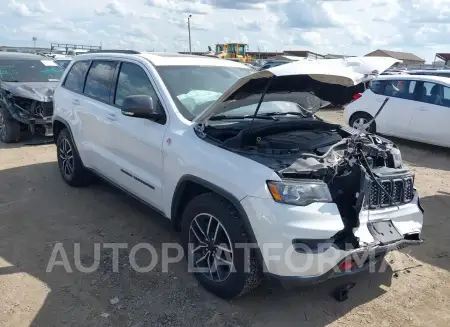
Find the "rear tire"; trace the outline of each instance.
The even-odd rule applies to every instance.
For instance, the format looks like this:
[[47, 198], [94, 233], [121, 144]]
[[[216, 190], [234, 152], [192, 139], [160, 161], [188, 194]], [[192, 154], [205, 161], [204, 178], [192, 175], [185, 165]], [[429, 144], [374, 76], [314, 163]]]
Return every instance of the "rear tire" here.
[[[235, 207], [225, 199], [213, 193], [204, 193], [194, 198], [187, 206], [182, 216], [181, 229], [182, 242], [189, 264], [189, 268], [205, 268], [204, 272], [194, 271], [194, 275], [198, 281], [205, 289], [219, 297], [226, 299], [238, 297], [254, 289], [260, 285], [262, 280], [262, 271], [253, 250], [249, 251], [236, 245], [250, 242], [240, 216]], [[220, 248], [214, 247], [220, 244]]]
[[[356, 112], [351, 118], [349, 122], [350, 126], [356, 129], [360, 129], [358, 127], [362, 124], [366, 124], [372, 120], [373, 118], [370, 114], [363, 112]], [[366, 132], [372, 133], [376, 133], [376, 123], [375, 120], [369, 127]]]
[[76, 187], [90, 185], [92, 178], [92, 174], [84, 166], [79, 155], [71, 135], [68, 130], [65, 128], [60, 131], [58, 135], [56, 144], [57, 146], [58, 165], [61, 175], [65, 182], [71, 186]]
[[20, 140], [20, 123], [16, 121], [11, 116], [7, 110], [0, 106], [0, 140], [4, 143], [14, 143]]

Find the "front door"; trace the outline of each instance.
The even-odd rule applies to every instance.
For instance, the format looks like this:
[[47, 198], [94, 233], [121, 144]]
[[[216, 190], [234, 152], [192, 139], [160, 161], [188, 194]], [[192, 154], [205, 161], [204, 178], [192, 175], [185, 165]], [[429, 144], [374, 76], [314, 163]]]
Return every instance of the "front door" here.
[[450, 129], [447, 124], [450, 120], [450, 88], [441, 84], [430, 82], [424, 82], [422, 83], [423, 92], [419, 102], [416, 103], [411, 123], [411, 133], [413, 133], [411, 138], [416, 140], [443, 146], [450, 146]]
[[150, 78], [150, 74], [145, 67], [138, 63], [128, 62], [122, 62], [117, 79], [117, 84], [114, 94], [113, 105], [117, 112], [115, 121], [110, 125], [109, 140], [116, 171], [116, 179], [121, 186], [141, 199], [158, 209], [162, 210], [161, 199], [163, 181], [163, 163], [162, 146], [168, 122], [157, 122], [146, 119], [129, 117], [121, 114], [121, 106], [125, 97], [132, 95], [147, 95], [151, 96], [156, 107], [165, 114], [164, 110]]

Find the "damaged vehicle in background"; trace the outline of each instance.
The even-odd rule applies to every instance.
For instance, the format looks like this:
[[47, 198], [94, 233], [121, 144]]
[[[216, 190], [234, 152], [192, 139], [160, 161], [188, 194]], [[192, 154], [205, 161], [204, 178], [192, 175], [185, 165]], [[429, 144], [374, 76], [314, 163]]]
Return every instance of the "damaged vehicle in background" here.
[[64, 69], [51, 59], [37, 55], [21, 53], [0, 53], [0, 141], [7, 143], [15, 142], [19, 140], [21, 136], [21, 132], [28, 131], [32, 134], [38, 134], [46, 136], [52, 136], [53, 93], [59, 81]]

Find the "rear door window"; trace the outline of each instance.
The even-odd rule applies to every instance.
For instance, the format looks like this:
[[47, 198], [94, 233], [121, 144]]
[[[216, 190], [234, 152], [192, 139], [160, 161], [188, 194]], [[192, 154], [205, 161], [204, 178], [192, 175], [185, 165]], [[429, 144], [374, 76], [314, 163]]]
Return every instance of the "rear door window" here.
[[117, 63], [116, 61], [94, 61], [91, 66], [88, 73], [84, 90], [84, 94], [97, 100], [104, 102], [109, 102], [109, 100], [113, 83], [113, 78], [115, 70]]
[[86, 74], [89, 68], [90, 61], [79, 61], [74, 64], [71, 68], [66, 78], [64, 83], [64, 87], [74, 92], [81, 93], [83, 92], [83, 88]]
[[450, 107], [450, 88], [446, 86], [437, 83], [427, 82], [423, 82], [423, 94], [420, 101], [430, 104], [448, 107]]

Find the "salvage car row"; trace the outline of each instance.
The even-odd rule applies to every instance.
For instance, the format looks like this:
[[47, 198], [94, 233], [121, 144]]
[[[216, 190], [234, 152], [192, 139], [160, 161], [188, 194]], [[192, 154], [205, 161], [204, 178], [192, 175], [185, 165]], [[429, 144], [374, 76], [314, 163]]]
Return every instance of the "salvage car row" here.
[[[314, 113], [331, 103], [345, 105], [355, 99], [375, 76], [373, 72], [382, 72], [396, 62], [390, 58], [358, 57], [347, 60], [307, 60], [282, 65], [257, 72], [242, 64], [220, 59], [174, 54], [143, 53], [135, 51], [78, 55], [60, 75], [53, 98], [54, 111], [50, 123], [57, 149], [58, 166], [63, 180], [71, 186], [88, 185], [94, 176], [99, 176], [150, 206], [172, 221], [175, 228], [181, 231], [181, 242], [195, 269], [195, 276], [201, 285], [218, 296], [230, 299], [258, 287], [264, 273], [278, 279], [288, 279], [312, 283], [363, 270], [395, 248], [420, 244], [423, 216], [418, 192], [414, 186], [414, 175], [403, 163], [400, 151], [392, 142], [371, 132], [373, 120], [382, 114], [389, 97], [384, 98], [369, 121], [354, 128], [328, 123], [317, 117]], [[46, 69], [55, 65], [41, 60], [30, 67], [49, 80]], [[15, 97], [24, 97], [13, 90], [9, 92], [8, 110], [17, 110]], [[278, 244], [269, 254], [261, 248], [269, 244]], [[259, 245], [255, 251], [248, 251], [241, 245]], [[17, 75], [11, 66], [9, 76]]]

